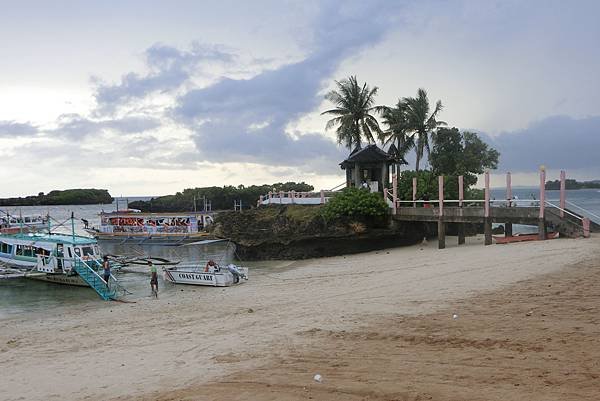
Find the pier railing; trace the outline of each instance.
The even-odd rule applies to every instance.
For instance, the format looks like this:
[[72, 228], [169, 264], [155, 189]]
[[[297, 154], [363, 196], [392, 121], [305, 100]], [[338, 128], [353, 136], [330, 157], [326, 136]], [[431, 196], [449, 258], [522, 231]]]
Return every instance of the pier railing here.
[[[561, 170], [560, 179], [560, 199], [547, 200], [545, 190], [546, 172], [543, 166], [540, 170], [540, 186], [539, 199], [518, 199], [512, 196], [511, 174], [507, 173], [506, 199], [490, 199], [490, 182], [489, 171], [484, 174], [485, 182], [484, 199], [464, 199], [463, 176], [458, 176], [458, 199], [444, 199], [444, 176], [438, 177], [438, 199], [429, 200], [425, 199], [417, 199], [417, 180], [413, 176], [411, 200], [403, 200], [398, 198], [398, 183], [397, 174], [393, 175], [391, 190], [384, 189], [384, 198], [392, 210], [392, 214], [401, 219], [416, 221], [430, 221], [437, 219], [439, 236], [443, 237], [445, 222], [483, 221], [486, 233], [485, 244], [491, 244], [491, 220], [505, 222], [507, 235], [512, 235], [512, 223], [531, 224], [537, 224], [540, 231], [540, 238], [544, 239], [546, 235], [546, 226], [547, 220], [551, 226], [558, 226], [571, 236], [578, 232], [585, 237], [589, 237], [591, 225], [590, 216], [600, 221], [600, 216], [584, 209], [566, 200], [566, 173]], [[567, 204], [572, 207], [577, 208], [581, 215], [567, 208]], [[415, 210], [405, 210], [409, 208]], [[459, 235], [459, 244], [461, 240]]]

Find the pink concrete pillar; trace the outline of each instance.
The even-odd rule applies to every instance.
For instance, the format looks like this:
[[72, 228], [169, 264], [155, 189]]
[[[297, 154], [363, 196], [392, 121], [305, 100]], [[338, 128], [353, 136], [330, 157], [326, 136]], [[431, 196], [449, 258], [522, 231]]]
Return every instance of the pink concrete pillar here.
[[325, 197], [324, 192], [322, 189], [320, 192], [320, 203], [323, 204], [325, 203]]
[[268, 203], [270, 204], [272, 203], [272, 199], [273, 195], [271, 191], [269, 191], [268, 196]]
[[583, 228], [583, 235], [585, 238], [589, 238], [590, 236], [590, 220], [587, 218], [583, 218], [582, 222]]
[[545, 167], [541, 165], [540, 170], [540, 193], [539, 200], [540, 198], [539, 214], [539, 218], [542, 219], [544, 218], [545, 206], [545, 184], [546, 176]]
[[416, 207], [416, 203], [417, 185], [417, 178], [415, 177], [413, 177], [412, 182], [412, 193], [413, 207]]
[[279, 203], [282, 204], [283, 202], [283, 191], [279, 191]]
[[508, 202], [508, 206], [511, 206], [512, 204], [512, 192], [511, 173], [509, 172], [507, 172], [506, 179], [506, 198]]
[[458, 175], [458, 179], [459, 199], [459, 207], [461, 207], [463, 206], [464, 196], [464, 178], [461, 174], [459, 177]]
[[295, 200], [295, 192], [293, 189], [291, 192], [291, 203], [294, 204]]
[[566, 173], [564, 170], [560, 172], [560, 217], [564, 219], [564, 209], [566, 209], [566, 184], [565, 186], [566, 179]]
[[439, 175], [438, 180], [438, 197], [439, 203], [438, 201], [439, 207], [439, 213], [440, 217], [443, 216], [443, 212], [444, 194], [444, 177]]
[[393, 207], [393, 213], [396, 214], [397, 208], [397, 191], [398, 187], [397, 178], [397, 174], [393, 174], [392, 177], [392, 198], [393, 204], [392, 209]]
[[484, 217], [489, 217], [490, 213], [490, 182], [489, 171], [485, 171], [485, 180], [484, 211]]

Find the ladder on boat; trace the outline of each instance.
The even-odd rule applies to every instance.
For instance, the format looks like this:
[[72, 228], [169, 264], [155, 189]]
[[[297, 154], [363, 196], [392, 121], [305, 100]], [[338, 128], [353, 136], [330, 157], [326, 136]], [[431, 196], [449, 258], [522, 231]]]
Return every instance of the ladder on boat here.
[[85, 261], [78, 257], [75, 258], [73, 265], [73, 269], [90, 287], [94, 289], [103, 300], [115, 300], [127, 293], [124, 287], [120, 285], [115, 277], [111, 274], [108, 283], [91, 267]]

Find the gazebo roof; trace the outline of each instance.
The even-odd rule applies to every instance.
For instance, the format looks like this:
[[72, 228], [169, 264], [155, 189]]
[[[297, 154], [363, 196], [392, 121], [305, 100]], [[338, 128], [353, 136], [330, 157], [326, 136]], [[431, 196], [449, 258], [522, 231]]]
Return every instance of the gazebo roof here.
[[395, 158], [391, 155], [386, 152], [375, 145], [369, 145], [363, 148], [355, 148], [348, 157], [347, 159], [340, 163], [341, 168], [344, 169], [349, 165], [353, 165], [356, 163], [362, 164], [367, 163], [384, 163], [389, 164], [393, 163]]
[[404, 157], [399, 154], [399, 151], [395, 144], [391, 144], [389, 148], [387, 153], [391, 156], [392, 156], [396, 163], [404, 165], [407, 165], [408, 163], [404, 158]]

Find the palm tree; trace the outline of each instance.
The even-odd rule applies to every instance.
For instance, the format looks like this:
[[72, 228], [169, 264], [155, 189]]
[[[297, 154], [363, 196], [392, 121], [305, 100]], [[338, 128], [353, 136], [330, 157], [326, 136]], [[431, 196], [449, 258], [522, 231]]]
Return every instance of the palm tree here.
[[338, 90], [332, 90], [324, 97], [333, 103], [337, 107], [323, 112], [320, 115], [331, 115], [336, 116], [329, 120], [326, 125], [326, 131], [337, 125], [336, 131], [338, 144], [343, 144], [351, 150], [354, 146], [360, 147], [363, 139], [367, 142], [375, 143], [374, 133], [380, 138], [383, 134], [376, 118], [369, 113], [382, 110], [380, 106], [373, 106], [375, 97], [378, 91], [377, 87], [370, 88], [365, 82], [361, 87], [358, 83], [355, 75], [340, 81], [335, 81]]
[[430, 150], [429, 138], [435, 131], [438, 127], [446, 125], [445, 122], [436, 120], [437, 116], [441, 111], [443, 107], [441, 101], [437, 100], [435, 110], [430, 114], [430, 106], [426, 91], [418, 88], [417, 97], [413, 98], [403, 98], [406, 105], [406, 116], [408, 127], [408, 131], [411, 132], [415, 144], [416, 156], [415, 172], [418, 179], [419, 167], [420, 163], [425, 151], [429, 154]]
[[404, 158], [407, 152], [415, 146], [414, 137], [409, 134], [409, 126], [407, 118], [407, 105], [403, 100], [399, 100], [395, 107], [389, 107], [385, 106], [381, 108], [381, 111], [383, 122], [387, 127], [380, 139], [383, 145], [393, 145], [395, 152], [394, 156], [398, 164], [402, 163], [406, 164]]

